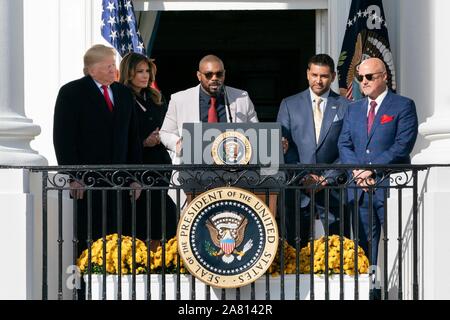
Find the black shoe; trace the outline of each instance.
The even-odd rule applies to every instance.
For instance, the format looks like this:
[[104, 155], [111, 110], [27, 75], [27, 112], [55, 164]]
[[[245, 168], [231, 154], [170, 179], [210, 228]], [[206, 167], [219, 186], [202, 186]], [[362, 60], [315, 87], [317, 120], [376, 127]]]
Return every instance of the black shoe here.
[[382, 290], [380, 289], [371, 289], [369, 293], [369, 300], [382, 300]]
[[77, 289], [77, 300], [80, 301], [85, 301], [86, 299], [85, 295], [85, 291], [81, 289]]
[[83, 279], [81, 279], [80, 286], [80, 287], [81, 288], [77, 289], [77, 300], [80, 301], [85, 301], [86, 299], [86, 285]]

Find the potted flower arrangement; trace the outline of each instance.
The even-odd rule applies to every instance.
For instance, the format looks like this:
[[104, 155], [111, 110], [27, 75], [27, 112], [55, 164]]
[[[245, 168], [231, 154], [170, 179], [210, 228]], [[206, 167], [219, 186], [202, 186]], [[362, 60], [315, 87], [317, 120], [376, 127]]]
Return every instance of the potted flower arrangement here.
[[[328, 269], [330, 274], [340, 274], [340, 251], [341, 247], [340, 242], [340, 238], [337, 234], [332, 236], [328, 237]], [[355, 245], [353, 241], [344, 237], [343, 240], [343, 263], [343, 272], [347, 275], [355, 275]], [[325, 259], [326, 243], [325, 237], [322, 237], [314, 241], [314, 273], [321, 274], [325, 273], [326, 269]], [[310, 263], [311, 247], [309, 243], [306, 247], [302, 248], [300, 254], [300, 267], [301, 273], [310, 273]], [[358, 274], [367, 274], [369, 267], [369, 261], [361, 247], [358, 247]]]
[[[162, 248], [160, 245], [155, 253], [150, 251], [150, 263], [147, 262], [148, 252], [147, 247], [143, 241], [135, 239], [135, 248], [136, 299], [146, 299], [148, 282], [146, 278], [148, 267], [150, 267], [149, 273], [151, 274], [150, 283], [150, 293], [153, 299], [159, 299], [161, 294], [161, 287], [162, 279], [160, 274], [162, 269]], [[118, 273], [119, 269], [118, 248], [119, 239], [118, 234], [106, 235], [106, 290], [107, 298], [117, 298], [118, 286]], [[133, 266], [133, 242], [132, 237], [126, 236], [121, 236], [121, 273], [122, 299], [131, 299]], [[101, 299], [103, 290], [103, 240], [101, 237], [91, 245], [91, 270], [92, 299]], [[165, 245], [165, 262], [167, 275], [164, 280], [167, 280], [166, 292], [175, 292], [175, 285], [173, 281], [174, 277], [173, 273], [177, 270], [177, 243], [176, 238], [172, 238]], [[77, 265], [86, 283], [89, 284], [88, 267], [89, 254], [86, 248], [77, 260]], [[187, 270], [180, 264], [180, 273], [184, 274]]]
[[[340, 274], [340, 237], [337, 235], [328, 236], [328, 270], [329, 274]], [[343, 269], [344, 274], [349, 275], [355, 275], [355, 248], [354, 241], [343, 237], [344, 258]], [[325, 263], [325, 256], [326, 252], [325, 245], [326, 241], [324, 236], [314, 241], [314, 264], [314, 274], [324, 274], [326, 270]], [[286, 242], [284, 244], [284, 274], [296, 274], [296, 250]], [[310, 274], [311, 243], [307, 243], [309, 244], [301, 249], [299, 258], [300, 262], [299, 273], [304, 274]], [[368, 272], [369, 262], [362, 248], [358, 246], [358, 274], [365, 274]], [[278, 252], [269, 270], [273, 277], [280, 274], [280, 254]]]
[[[147, 263], [147, 247], [143, 241], [136, 239], [136, 299], [146, 299], [147, 283], [146, 277], [148, 265], [150, 266], [150, 291], [152, 299], [159, 299], [164, 285], [167, 299], [175, 299], [177, 277], [176, 272], [178, 264], [177, 239], [172, 237], [165, 245], [165, 279], [161, 278], [162, 262], [162, 246], [158, 247], [156, 252], [150, 252], [150, 264]], [[106, 237], [106, 260], [107, 286], [107, 298], [116, 297], [118, 265], [118, 234], [113, 234]], [[340, 236], [329, 236], [328, 241], [328, 262], [330, 298], [338, 298], [339, 294], [340, 280], [339, 276], [340, 270]], [[325, 236], [314, 241], [314, 287], [316, 299], [324, 298], [325, 282]], [[122, 299], [131, 298], [131, 276], [133, 272], [132, 253], [132, 237], [122, 236], [121, 253]], [[99, 239], [93, 243], [91, 250], [91, 268], [93, 288], [93, 299], [100, 299], [102, 291], [103, 255], [103, 240]], [[353, 299], [355, 265], [354, 261], [355, 253], [354, 242], [344, 237], [343, 241], [344, 255], [344, 262], [343, 267], [345, 297]], [[285, 294], [286, 299], [295, 299], [296, 267], [296, 250], [286, 242], [283, 245], [284, 254]], [[301, 299], [309, 299], [310, 289], [310, 260], [311, 248], [310, 244], [301, 249], [299, 259], [300, 283], [299, 290]], [[358, 267], [360, 294], [360, 299], [368, 298], [368, 279], [367, 272], [370, 264], [362, 249], [358, 247]], [[278, 252], [272, 264], [268, 270], [270, 274], [269, 283], [272, 300], [280, 297], [280, 253]], [[194, 280], [192, 276], [186, 274], [186, 270], [180, 259], [180, 271], [181, 299], [190, 299], [190, 290]], [[255, 283], [255, 299], [265, 299], [266, 277], [262, 276]], [[87, 282], [88, 253], [87, 248], [76, 262]], [[196, 299], [205, 299], [207, 287], [199, 281], [195, 282]], [[241, 299], [250, 298], [251, 285], [240, 288]], [[221, 289], [210, 288], [210, 299], [221, 299]], [[227, 289], [226, 298], [231, 299], [236, 298], [235, 289]]]

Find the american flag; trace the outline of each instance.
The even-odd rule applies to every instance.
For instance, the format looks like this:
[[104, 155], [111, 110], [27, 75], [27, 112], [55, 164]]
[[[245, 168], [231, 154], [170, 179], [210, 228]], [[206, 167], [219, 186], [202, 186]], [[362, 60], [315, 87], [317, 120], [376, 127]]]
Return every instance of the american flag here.
[[350, 99], [357, 100], [363, 97], [357, 79], [359, 64], [364, 60], [371, 57], [377, 57], [384, 61], [387, 70], [388, 78], [388, 87], [395, 92], [396, 88], [396, 75], [392, 52], [390, 48], [386, 18], [384, 12], [382, 0], [352, 0], [348, 19], [346, 22], [346, 30], [337, 69], [339, 77], [340, 94]]
[[102, 12], [101, 31], [102, 35], [119, 53], [122, 56], [129, 52], [136, 52], [145, 54], [145, 49], [143, 41], [138, 29], [134, 12], [134, 8], [131, 0], [102, 0]]

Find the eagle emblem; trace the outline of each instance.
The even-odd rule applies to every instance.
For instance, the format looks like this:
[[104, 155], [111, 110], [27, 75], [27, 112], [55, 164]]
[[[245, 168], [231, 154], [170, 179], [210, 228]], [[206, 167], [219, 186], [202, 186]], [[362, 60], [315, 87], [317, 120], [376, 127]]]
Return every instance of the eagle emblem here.
[[237, 164], [246, 164], [250, 161], [252, 153], [252, 147], [248, 138], [243, 134], [237, 131], [226, 131], [216, 137], [212, 145], [211, 150], [211, 155], [213, 160], [215, 164], [226, 164], [230, 165]]
[[224, 157], [225, 158], [227, 163], [236, 163], [241, 156], [242, 154], [239, 149], [239, 145], [237, 142], [233, 141], [227, 141], [224, 145], [225, 152]]
[[252, 248], [253, 244], [252, 238], [248, 241], [241, 250], [238, 250], [244, 239], [245, 231], [248, 221], [243, 215], [233, 212], [226, 211], [209, 218], [206, 222], [206, 226], [209, 232], [212, 241], [218, 250], [209, 250], [210, 255], [218, 257], [222, 256], [222, 261], [228, 264], [234, 261], [236, 255], [239, 261], [245, 254], [245, 253]]
[[[360, 89], [360, 84], [356, 77], [358, 74], [360, 64], [365, 60], [372, 57], [380, 58], [385, 63], [388, 75], [388, 87], [392, 89], [395, 93], [396, 87], [396, 80], [395, 71], [392, 53], [389, 47], [389, 42], [384, 37], [373, 31], [362, 30], [362, 32], [358, 33], [354, 49], [354, 53], [348, 68], [345, 88], [340, 88], [340, 94], [352, 100], [357, 100], [363, 97], [362, 93]], [[339, 66], [342, 66], [347, 58], [346, 54], [342, 53], [339, 59]]]

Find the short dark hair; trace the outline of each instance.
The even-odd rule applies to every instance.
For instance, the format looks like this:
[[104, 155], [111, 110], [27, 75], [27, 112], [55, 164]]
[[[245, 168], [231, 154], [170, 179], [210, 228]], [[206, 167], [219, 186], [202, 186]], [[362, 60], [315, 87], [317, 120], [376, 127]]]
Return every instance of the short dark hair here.
[[308, 62], [308, 70], [309, 70], [312, 64], [313, 64], [321, 66], [328, 66], [332, 74], [333, 73], [335, 72], [335, 67], [333, 59], [328, 55], [326, 54], [318, 54], [311, 57]]
[[200, 60], [199, 65], [199, 69], [197, 70], [200, 70], [202, 65], [209, 62], [219, 62], [217, 63], [221, 64], [222, 68], [224, 68], [224, 64], [222, 60], [218, 57], [215, 55], [210, 54], [205, 56]]

